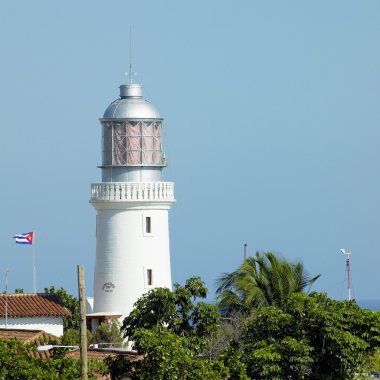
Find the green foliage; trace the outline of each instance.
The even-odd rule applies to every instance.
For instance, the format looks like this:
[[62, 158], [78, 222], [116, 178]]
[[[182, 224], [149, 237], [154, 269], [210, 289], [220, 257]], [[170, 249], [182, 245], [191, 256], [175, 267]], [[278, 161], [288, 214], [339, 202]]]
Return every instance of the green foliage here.
[[[267, 295], [276, 293], [272, 303], [265, 302], [260, 306], [248, 302], [249, 308], [231, 314], [220, 323], [216, 307], [197, 300], [206, 297], [207, 291], [202, 281], [196, 277], [189, 279], [184, 286], [176, 284], [173, 292], [163, 288], [154, 289], [137, 301], [134, 310], [124, 321], [122, 330], [133, 342], [135, 349], [144, 356], [144, 360], [134, 360], [129, 357], [107, 358], [104, 363], [89, 361], [90, 373], [111, 373], [112, 379], [127, 377], [136, 380], [156, 379], [161, 380], [215, 380], [282, 379], [334, 380], [353, 379], [356, 373], [363, 373], [370, 368], [377, 369], [380, 345], [380, 314], [359, 308], [354, 302], [330, 300], [325, 294], [312, 293], [308, 296], [297, 291], [288, 292], [289, 288], [281, 279], [282, 275], [273, 275], [272, 280], [277, 278], [276, 287], [268, 282]], [[52, 358], [44, 361], [32, 358], [29, 353], [31, 346], [26, 346], [16, 340], [0, 341], [0, 379], [27, 379], [66, 380], [80, 378], [80, 366], [77, 360], [65, 358], [61, 350], [57, 350]], [[112, 320], [110, 324], [101, 324], [90, 341], [101, 342], [116, 342], [122, 340], [118, 323]], [[77, 329], [66, 329], [62, 342], [67, 345], [77, 344], [79, 340]], [[250, 293], [248, 289], [245, 296], [240, 293], [241, 301]], [[272, 269], [279, 265], [273, 261], [270, 265]], [[306, 284], [310, 279], [295, 282]], [[298, 267], [299, 280], [303, 270]], [[56, 292], [53, 287], [48, 292]], [[280, 273], [284, 269], [275, 269]]]
[[[0, 379], [5, 380], [33, 380], [37, 379], [46, 380], [71, 380], [80, 378], [80, 361], [73, 359], [64, 357], [62, 351], [48, 360], [37, 359], [31, 356], [30, 352], [36, 348], [33, 344], [25, 344], [15, 339], [10, 340], [0, 340]], [[108, 373], [108, 369], [105, 363], [89, 360], [89, 379], [94, 379], [94, 372], [104, 374]]]
[[228, 371], [222, 362], [215, 362], [212, 364], [205, 360], [201, 359], [196, 359], [193, 355], [189, 354], [186, 338], [182, 337], [170, 332], [164, 327], [149, 329], [140, 328], [135, 332], [134, 337], [137, 349], [145, 354], [145, 358], [141, 365], [141, 372], [135, 378], [147, 380], [155, 379], [160, 380], [167, 380], [184, 379], [193, 380], [200, 379], [219, 380], [228, 375]]
[[211, 361], [216, 359], [224, 352], [231, 341], [238, 341], [241, 334], [241, 330], [245, 319], [243, 315], [239, 313], [233, 313], [227, 317], [221, 318], [218, 328], [215, 334], [210, 336], [204, 349], [203, 354]]
[[0, 340], [0, 379], [12, 379], [16, 380], [21, 379], [29, 379], [42, 378], [46, 372], [44, 369], [39, 366], [37, 360], [30, 357], [27, 347], [20, 342], [14, 339], [7, 341]]
[[151, 379], [154, 373], [157, 379], [178, 379], [188, 365], [189, 358], [187, 355], [186, 349], [182, 343], [182, 339], [178, 336], [169, 332], [165, 328], [145, 329], [141, 328], [136, 330], [134, 336], [136, 349], [145, 354], [145, 358], [142, 364], [142, 369], [140, 379]]
[[313, 361], [311, 353], [312, 349], [306, 340], [299, 340], [289, 337], [285, 337], [274, 342], [262, 341], [255, 344], [251, 347], [251, 352], [247, 356], [246, 361], [248, 372], [251, 378], [274, 379], [305, 379], [310, 373], [310, 366]]
[[142, 361], [136, 360], [135, 362], [128, 357], [123, 355], [118, 355], [115, 357], [107, 356], [104, 361], [108, 368], [112, 380], [117, 380], [127, 378], [134, 379], [138, 379], [139, 374], [141, 371], [141, 367]]
[[102, 361], [94, 360], [90, 359], [89, 361], [88, 359], [88, 373], [90, 378], [93, 377], [95, 377], [96, 374], [100, 374], [104, 376], [108, 375], [109, 373], [110, 372], [107, 364], [106, 361]]
[[135, 307], [128, 317], [125, 318], [123, 324], [122, 329], [127, 337], [132, 335], [135, 329], [140, 328], [149, 328], [167, 325], [171, 320], [176, 311], [176, 295], [167, 288], [157, 288], [152, 290], [146, 295], [138, 299], [134, 306]]
[[243, 360], [244, 352], [241, 350], [239, 350], [239, 345], [235, 340], [231, 340], [226, 347], [224, 353], [220, 356], [219, 360], [223, 362], [229, 370], [230, 374], [229, 380], [248, 380], [249, 378], [247, 374], [247, 367]]
[[320, 276], [311, 277], [301, 262], [292, 263], [270, 252], [260, 253], [257, 251], [255, 257], [248, 257], [237, 270], [231, 273], [226, 273], [219, 278], [217, 291], [219, 304], [222, 313], [228, 315], [232, 312], [241, 312], [247, 314], [255, 307], [272, 305], [284, 308], [292, 294], [303, 292], [313, 284]]
[[80, 335], [78, 330], [71, 329], [67, 329], [64, 333], [61, 340], [62, 345], [73, 346], [78, 345], [80, 341]]
[[[67, 329], [62, 336], [61, 340], [61, 344], [64, 345], [71, 346], [80, 345], [80, 332], [81, 331], [72, 329]], [[87, 336], [87, 343], [90, 344], [94, 343], [94, 341], [93, 334], [88, 330], [86, 330]]]
[[[118, 320], [114, 319], [110, 319], [109, 323], [101, 323], [97, 328], [93, 336], [92, 341], [94, 343], [119, 343], [123, 342], [123, 338], [121, 334], [120, 328], [121, 326]], [[115, 345], [118, 347], [121, 345]], [[106, 346], [109, 347], [111, 346]]]
[[107, 362], [114, 380], [124, 376], [128, 376], [134, 379], [155, 379], [160, 380], [189, 379], [200, 379], [219, 380], [228, 376], [228, 370], [222, 362], [216, 361], [211, 363], [198, 356], [206, 345], [207, 339], [217, 331], [219, 317], [216, 307], [202, 302], [197, 302], [197, 298], [205, 298], [207, 294], [207, 289], [199, 277], [194, 277], [187, 280], [184, 286], [176, 284], [173, 292], [165, 288], [157, 288], [152, 290], [137, 301], [134, 309], [124, 321], [122, 328], [125, 337], [129, 337], [133, 342], [134, 348], [140, 353], [144, 355], [144, 360], [140, 362], [133, 362], [120, 358], [108, 359]]
[[174, 293], [166, 288], [157, 288], [152, 290], [137, 301], [135, 305], [135, 309], [124, 320], [122, 328], [125, 337], [129, 337], [134, 341], [136, 341], [135, 333], [137, 329], [148, 329], [164, 327], [170, 332], [179, 336], [185, 337], [188, 348], [193, 353], [198, 354], [202, 351], [207, 342], [208, 337], [212, 335], [216, 332], [219, 319], [219, 315], [215, 306], [199, 302], [195, 303], [196, 298], [205, 298], [207, 294], [207, 289], [199, 277], [194, 277], [187, 280], [185, 286], [175, 285]]
[[16, 288], [15, 291], [16, 294], [20, 294], [24, 293], [24, 289], [20, 288]]
[[309, 296], [302, 294], [296, 294], [290, 297], [285, 311], [275, 306], [263, 307], [254, 310], [245, 322], [239, 341], [231, 342], [221, 358], [232, 374], [238, 368], [245, 366], [249, 378], [270, 379], [352, 379], [356, 372], [360, 373], [368, 364], [380, 343], [380, 318], [378, 314], [367, 310], [362, 310], [353, 302], [344, 302], [331, 300], [324, 294], [313, 293]]
[[380, 317], [378, 313], [362, 309], [353, 302], [331, 300], [324, 294], [313, 293], [308, 297], [294, 297], [289, 309], [293, 316], [295, 327], [304, 332], [314, 350], [314, 363], [312, 367], [312, 372], [315, 379], [329, 376], [333, 379], [352, 377], [355, 372], [361, 372], [368, 364], [380, 343]]
[[58, 294], [66, 308], [71, 312], [71, 317], [64, 317], [64, 332], [68, 329], [73, 329], [79, 331], [80, 326], [79, 311], [79, 300], [75, 297], [67, 293], [67, 291], [61, 287], [61, 288], [57, 289], [56, 290], [54, 286], [50, 286], [50, 288], [45, 288], [44, 291], [47, 294]]
[[380, 372], [380, 348], [376, 350], [376, 351], [373, 355], [371, 359], [372, 359], [368, 366], [367, 370], [373, 371]]

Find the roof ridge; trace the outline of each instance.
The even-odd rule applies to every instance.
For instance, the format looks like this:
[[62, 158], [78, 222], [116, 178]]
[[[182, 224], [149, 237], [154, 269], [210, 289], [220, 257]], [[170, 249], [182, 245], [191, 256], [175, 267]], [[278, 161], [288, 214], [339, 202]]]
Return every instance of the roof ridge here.
[[37, 296], [59, 296], [59, 294], [57, 293], [43, 293], [45, 292], [38, 293], [34, 293], [30, 292], [26, 293], [8, 293], [2, 292], [4, 293], [0, 293], [1, 296]]

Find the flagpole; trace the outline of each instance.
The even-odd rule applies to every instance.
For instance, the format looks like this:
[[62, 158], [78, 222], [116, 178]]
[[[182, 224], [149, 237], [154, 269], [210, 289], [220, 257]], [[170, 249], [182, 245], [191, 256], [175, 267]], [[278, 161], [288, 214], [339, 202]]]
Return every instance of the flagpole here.
[[6, 272], [6, 276], [5, 293], [5, 329], [7, 329], [8, 319], [8, 274], [9, 270], [7, 267]]
[[33, 228], [33, 234], [32, 249], [32, 253], [33, 277], [33, 292], [35, 295], [36, 291], [36, 265], [35, 248], [35, 231]]

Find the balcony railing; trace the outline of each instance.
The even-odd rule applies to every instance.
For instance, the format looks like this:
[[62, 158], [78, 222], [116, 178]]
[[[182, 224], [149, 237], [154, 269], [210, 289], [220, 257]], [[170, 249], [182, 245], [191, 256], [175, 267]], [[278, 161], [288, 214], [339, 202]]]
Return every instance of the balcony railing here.
[[104, 183], [96, 183], [91, 185], [91, 201], [95, 202], [98, 201], [113, 201], [117, 202], [134, 201], [149, 201], [153, 200], [160, 201], [174, 201], [174, 182], [150, 182], [146, 183], [142, 182], [126, 182], [120, 183], [106, 182]]

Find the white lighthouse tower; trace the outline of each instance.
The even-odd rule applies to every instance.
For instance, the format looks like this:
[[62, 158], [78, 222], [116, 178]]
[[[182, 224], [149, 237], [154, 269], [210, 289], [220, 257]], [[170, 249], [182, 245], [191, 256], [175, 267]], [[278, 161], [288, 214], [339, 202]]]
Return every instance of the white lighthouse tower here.
[[139, 297], [154, 287], [164, 287], [171, 288], [171, 279], [168, 212], [174, 201], [174, 184], [170, 182], [163, 182], [163, 169], [167, 164], [163, 139], [163, 119], [154, 105], [143, 97], [143, 85], [135, 83], [120, 85], [120, 98], [111, 103], [100, 120], [102, 128], [102, 182], [91, 184], [91, 203], [97, 211], [96, 220], [96, 260], [94, 278], [94, 300], [92, 313], [87, 315], [92, 321], [93, 330], [101, 322], [111, 317], [122, 318], [128, 315]]

